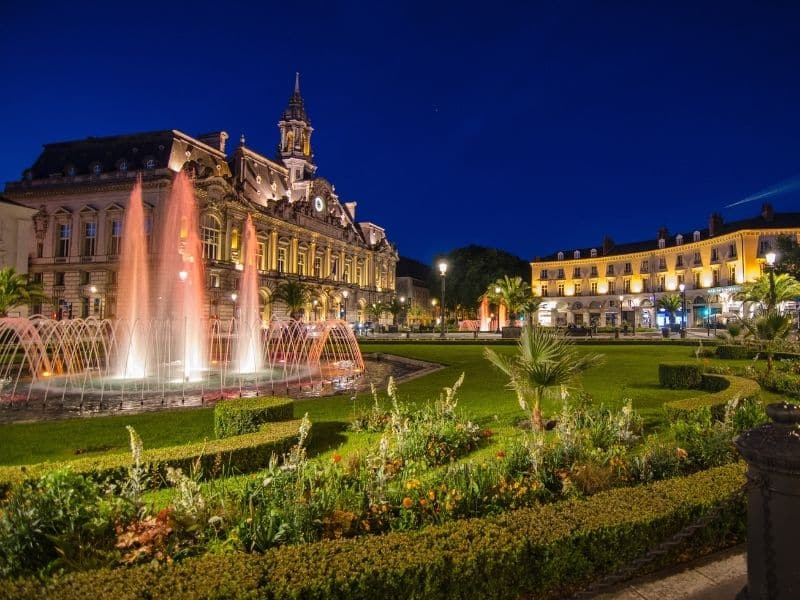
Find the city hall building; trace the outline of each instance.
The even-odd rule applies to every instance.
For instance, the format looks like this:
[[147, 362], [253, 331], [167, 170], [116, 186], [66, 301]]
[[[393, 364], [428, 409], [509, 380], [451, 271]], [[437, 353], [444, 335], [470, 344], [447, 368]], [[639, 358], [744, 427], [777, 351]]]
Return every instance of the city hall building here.
[[243, 261], [243, 226], [248, 213], [252, 215], [257, 232], [261, 306], [264, 318], [285, 313], [283, 305], [271, 302], [271, 294], [279, 283], [292, 278], [313, 286], [314, 294], [305, 311], [306, 319], [347, 316], [349, 322], [368, 320], [366, 307], [375, 302], [386, 302], [394, 295], [397, 252], [382, 226], [356, 220], [356, 202], [343, 202], [330, 181], [317, 175], [312, 146], [312, 128], [300, 91], [298, 75], [289, 101], [279, 120], [278, 156], [272, 158], [247, 146], [243, 135], [233, 152], [226, 151], [228, 135], [223, 131], [192, 137], [177, 129], [46, 144], [40, 155], [19, 181], [7, 183], [4, 194], [8, 200], [35, 209], [29, 252], [32, 277], [42, 284], [48, 300], [34, 310], [58, 317], [115, 317], [117, 272], [126, 207], [137, 176], [142, 175], [148, 248], [159, 248], [153, 239], [176, 173], [185, 170], [192, 179], [200, 213], [200, 225], [208, 293], [207, 315], [226, 319], [234, 314], [237, 288]]
[[[800, 213], [775, 213], [770, 204], [764, 204], [758, 217], [725, 223], [719, 214], [711, 215], [707, 228], [671, 235], [663, 227], [653, 239], [620, 244], [606, 238], [601, 246], [560, 251], [532, 262], [532, 289], [544, 300], [538, 312], [538, 321], [543, 325], [566, 326], [616, 326], [622, 324], [640, 327], [659, 327], [669, 322], [668, 314], [657, 308], [659, 297], [678, 293], [683, 283], [687, 309], [685, 319], [689, 327], [751, 315], [753, 307], [735, 299], [741, 283], [756, 279], [764, 269], [766, 253], [775, 248], [775, 240], [780, 236], [789, 236], [800, 241]], [[679, 312], [676, 317], [679, 322], [685, 317]]]

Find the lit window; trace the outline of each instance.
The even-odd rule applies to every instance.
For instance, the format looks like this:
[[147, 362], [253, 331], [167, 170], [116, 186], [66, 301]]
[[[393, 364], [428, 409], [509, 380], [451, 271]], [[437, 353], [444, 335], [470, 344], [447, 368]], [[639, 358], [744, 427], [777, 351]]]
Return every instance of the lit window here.
[[84, 230], [82, 255], [86, 257], [93, 256], [95, 253], [96, 246], [97, 226], [97, 222], [86, 222], [84, 225]]
[[109, 245], [108, 254], [112, 255], [116, 255], [120, 254], [122, 229], [122, 222], [119, 218], [111, 221]]
[[287, 246], [283, 245], [279, 245], [277, 255], [277, 270], [282, 273], [286, 273], [287, 253]]
[[207, 214], [203, 216], [201, 227], [201, 233], [203, 248], [203, 258], [210, 260], [220, 260], [220, 256], [219, 251], [220, 247], [221, 229], [218, 221], [213, 215]]
[[58, 240], [57, 257], [65, 257], [69, 256], [70, 249], [71, 227], [70, 223], [63, 223], [59, 225], [58, 234]]

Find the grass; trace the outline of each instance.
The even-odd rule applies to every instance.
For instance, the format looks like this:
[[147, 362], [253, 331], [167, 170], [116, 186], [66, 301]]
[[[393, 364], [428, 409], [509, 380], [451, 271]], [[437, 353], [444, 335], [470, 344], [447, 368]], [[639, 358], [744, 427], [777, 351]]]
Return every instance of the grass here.
[[[201, 408], [141, 414], [4, 425], [0, 426], [0, 464], [24, 464], [45, 461], [59, 461], [84, 456], [86, 452], [127, 452], [129, 439], [124, 426], [132, 425], [142, 437], [146, 448], [164, 447], [213, 437], [213, 409]], [[525, 417], [512, 392], [506, 388], [506, 379], [483, 358], [483, 347], [478, 345], [390, 344], [370, 344], [367, 351], [397, 354], [443, 364], [445, 369], [400, 385], [399, 399], [409, 402], [423, 402], [437, 397], [443, 387], [452, 385], [462, 372], [467, 373], [459, 395], [459, 407], [483, 426], [493, 429], [500, 438], [519, 435], [516, 423]], [[693, 358], [692, 348], [684, 346], [641, 345], [635, 346], [596, 345], [578, 347], [579, 352], [600, 352], [606, 355], [606, 363], [584, 375], [584, 387], [598, 403], [618, 408], [626, 398], [632, 399], [634, 408], [641, 413], [650, 428], [663, 422], [663, 402], [688, 396], [688, 390], [667, 390], [658, 387], [657, 364], [663, 361], [689, 360]], [[354, 402], [350, 397], [340, 396], [299, 400], [295, 408], [296, 417], [308, 412], [313, 424], [313, 437], [308, 451], [312, 455], [331, 453], [335, 449], [344, 455], [374, 444], [377, 435], [349, 432], [347, 428], [355, 412], [368, 408], [372, 402], [371, 394], [362, 394]], [[495, 346], [500, 353], [514, 353], [515, 346]], [[559, 408], [554, 404], [544, 404], [545, 416]], [[749, 361], [724, 361], [726, 365], [743, 364]]]

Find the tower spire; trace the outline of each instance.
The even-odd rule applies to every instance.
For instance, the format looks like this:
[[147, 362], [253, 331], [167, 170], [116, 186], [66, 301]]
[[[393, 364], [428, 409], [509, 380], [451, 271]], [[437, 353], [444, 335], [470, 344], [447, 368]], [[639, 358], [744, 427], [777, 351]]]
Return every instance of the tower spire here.
[[294, 94], [299, 96], [300, 94], [300, 89], [299, 76], [300, 76], [299, 72], [296, 72], [295, 84], [294, 89]]

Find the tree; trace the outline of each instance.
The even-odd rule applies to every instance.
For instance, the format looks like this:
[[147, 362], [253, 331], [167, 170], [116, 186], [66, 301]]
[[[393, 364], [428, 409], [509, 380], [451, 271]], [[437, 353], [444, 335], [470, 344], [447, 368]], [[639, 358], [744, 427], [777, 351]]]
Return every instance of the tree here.
[[489, 284], [483, 296], [489, 299], [489, 301], [501, 304], [505, 306], [508, 312], [508, 318], [512, 323], [519, 315], [524, 313], [530, 308], [533, 295], [531, 287], [520, 277], [510, 277], [506, 275]]
[[386, 305], [380, 302], [374, 302], [367, 307], [369, 318], [377, 324], [380, 320], [382, 315], [388, 310]]
[[[760, 303], [768, 312], [777, 307], [772, 304], [771, 297], [771, 287], [769, 273], [764, 273], [753, 281], [742, 284], [741, 289], [736, 295], [738, 300]], [[784, 273], [774, 274], [775, 305], [800, 297], [800, 282], [790, 275]]]
[[773, 370], [774, 353], [784, 348], [787, 344], [788, 339], [793, 330], [793, 318], [788, 315], [782, 315], [774, 310], [751, 319], [742, 319], [742, 324], [745, 329], [745, 338], [753, 341], [758, 348], [765, 353], [767, 361], [767, 372], [769, 373]]
[[776, 241], [778, 257], [778, 261], [776, 265], [776, 269], [778, 273], [786, 273], [800, 280], [800, 245], [793, 236], [779, 236]]
[[296, 280], [288, 280], [279, 284], [273, 292], [271, 298], [272, 302], [279, 301], [283, 302], [286, 306], [292, 319], [299, 320], [302, 316], [306, 305], [310, 302], [313, 292], [311, 287]]
[[[477, 305], [476, 301], [484, 292], [489, 284], [506, 274], [510, 277], [520, 276], [524, 281], [531, 281], [531, 268], [529, 262], [502, 250], [471, 245], [453, 250], [441, 258], [448, 263], [446, 301], [449, 308], [459, 305], [469, 308], [473, 317], [476, 313]], [[428, 280], [430, 292], [438, 297], [441, 287], [441, 278], [437, 269], [431, 272]]]
[[672, 294], [660, 298], [657, 303], [657, 307], [663, 309], [668, 313], [671, 326], [675, 324], [675, 313], [682, 308], [682, 300], [680, 295]]
[[385, 306], [386, 311], [392, 314], [392, 324], [397, 326], [397, 319], [398, 315], [402, 312], [404, 308], [404, 304], [394, 295], [389, 302]]
[[6, 317], [9, 311], [19, 306], [27, 304], [45, 297], [40, 285], [30, 281], [27, 275], [17, 273], [14, 268], [10, 267], [0, 269], [0, 317]]
[[521, 408], [530, 412], [531, 426], [533, 430], [542, 430], [543, 426], [541, 410], [541, 403], [543, 399], [556, 397], [579, 385], [580, 375], [586, 370], [603, 362], [603, 355], [591, 353], [579, 354], [574, 345], [562, 337], [558, 337], [552, 329], [539, 327], [530, 327], [523, 329], [518, 346], [518, 353], [514, 356], [501, 355], [489, 348], [484, 349], [484, 357], [504, 373], [509, 379], [508, 387], [514, 391]]

